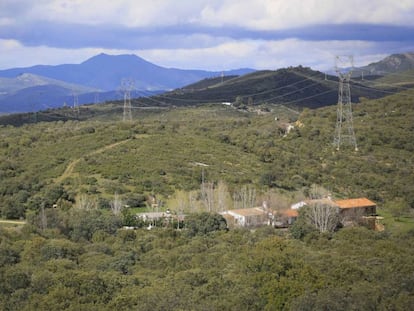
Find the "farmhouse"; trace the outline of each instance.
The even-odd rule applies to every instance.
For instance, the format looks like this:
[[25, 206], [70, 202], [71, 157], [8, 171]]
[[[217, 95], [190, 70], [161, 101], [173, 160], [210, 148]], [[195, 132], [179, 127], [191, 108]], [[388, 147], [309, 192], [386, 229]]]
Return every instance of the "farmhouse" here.
[[255, 227], [269, 224], [269, 215], [264, 209], [259, 207], [251, 208], [229, 210], [221, 213], [221, 214], [226, 220], [229, 227]]
[[376, 204], [368, 199], [366, 198], [356, 198], [354, 199], [350, 199], [335, 201], [335, 203], [339, 208], [340, 215], [342, 224], [346, 226], [357, 224], [363, 224], [368, 227], [375, 230], [383, 230], [383, 226], [379, 222], [380, 218], [376, 216]]
[[363, 216], [371, 216], [376, 215], [376, 204], [368, 199], [366, 198], [356, 198], [354, 199], [350, 199], [334, 201], [334, 202], [340, 209], [341, 214], [345, 216], [349, 214], [353, 214], [357, 212]]
[[144, 221], [148, 222], [155, 221], [166, 218], [171, 218], [171, 214], [168, 212], [150, 212], [146, 213], [138, 213], [136, 216]]
[[274, 226], [278, 228], [286, 228], [293, 224], [296, 220], [298, 216], [298, 210], [296, 209], [286, 209], [279, 212], [278, 212], [275, 218], [276, 218], [274, 222]]
[[376, 203], [373, 202], [366, 198], [358, 198], [339, 200], [334, 201], [330, 198], [322, 198], [324, 199], [309, 200], [305, 200], [292, 205], [291, 204], [291, 209], [297, 210], [305, 206], [314, 204], [322, 206], [333, 206], [338, 208], [339, 215], [342, 225], [347, 226], [356, 225], [354, 224], [364, 225], [372, 229], [377, 230], [383, 230], [383, 226], [378, 221], [382, 219], [376, 216]]

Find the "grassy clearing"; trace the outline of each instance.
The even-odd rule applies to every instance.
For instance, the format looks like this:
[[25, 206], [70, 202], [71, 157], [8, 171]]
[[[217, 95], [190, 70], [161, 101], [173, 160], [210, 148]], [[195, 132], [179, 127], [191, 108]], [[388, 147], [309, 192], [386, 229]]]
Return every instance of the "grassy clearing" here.
[[18, 220], [8, 220], [0, 219], [0, 227], [15, 227], [22, 226], [26, 224], [26, 221]]
[[381, 222], [385, 225], [385, 230], [390, 232], [399, 234], [402, 233], [406, 233], [412, 230], [414, 230], [414, 217], [411, 215], [404, 216], [397, 219], [396, 218], [392, 216], [390, 212], [384, 209], [379, 209], [378, 212], [379, 216], [384, 217], [384, 218]]

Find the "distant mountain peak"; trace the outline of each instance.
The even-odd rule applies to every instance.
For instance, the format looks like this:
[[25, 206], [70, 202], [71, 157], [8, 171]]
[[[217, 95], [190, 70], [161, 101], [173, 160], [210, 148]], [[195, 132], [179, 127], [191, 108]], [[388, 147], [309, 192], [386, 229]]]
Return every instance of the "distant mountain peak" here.
[[[181, 87], [208, 77], [218, 76], [217, 72], [198, 70], [187, 70], [161, 67], [133, 54], [110, 55], [105, 53], [100, 53], [79, 64], [65, 64], [53, 66], [45, 65], [40, 65], [24, 68], [13, 68], [5, 70], [0, 70], [0, 77], [11, 79], [2, 81], [0, 86], [4, 102], [13, 106], [13, 111], [17, 111], [19, 106], [27, 104], [28, 98], [32, 101], [42, 102], [51, 106], [68, 100], [59, 96], [66, 96], [64, 89], [70, 94], [101, 90], [110, 92], [118, 89], [123, 78], [133, 78], [136, 90], [143, 90], [145, 95], [147, 90], [169, 90]], [[33, 87], [45, 86], [54, 86], [54, 91], [50, 87], [48, 92], [57, 94], [47, 102], [45, 98], [37, 99], [38, 91], [33, 89]], [[24, 88], [24, 96], [10, 98], [5, 98], [5, 93], [10, 94]], [[240, 75], [254, 70], [239, 70], [227, 71], [226, 75], [236, 74]], [[79, 98], [80, 103], [91, 102], [90, 98], [82, 102]], [[16, 80], [17, 75], [21, 76]]]
[[84, 64], [94, 62], [105, 61], [103, 62], [114, 61], [126, 60], [131, 61], [139, 61], [148, 63], [150, 62], [148, 62], [142, 58], [134, 54], [124, 54], [112, 55], [104, 53], [100, 53], [100, 54], [93, 56], [81, 63], [82, 64]]
[[405, 71], [409, 70], [414, 69], [414, 52], [406, 52], [408, 53], [393, 54], [377, 62], [375, 62], [361, 68], [364, 72], [368, 71], [370, 74], [381, 75], [385, 75], [391, 73]]

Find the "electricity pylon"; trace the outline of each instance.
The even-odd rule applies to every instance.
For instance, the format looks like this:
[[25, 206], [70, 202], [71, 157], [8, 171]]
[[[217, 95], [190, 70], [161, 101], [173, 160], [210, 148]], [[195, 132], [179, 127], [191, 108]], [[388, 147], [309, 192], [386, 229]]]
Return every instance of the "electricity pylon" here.
[[78, 95], [74, 93], [73, 94], [73, 111], [75, 112], [77, 119], [79, 116], [79, 102]]
[[350, 80], [353, 68], [353, 57], [349, 56], [341, 57], [337, 56], [335, 67], [339, 81], [338, 96], [337, 113], [337, 117], [334, 140], [333, 144], [339, 151], [341, 144], [348, 144], [354, 147], [355, 151], [358, 151], [353, 125], [352, 106], [351, 101]]
[[132, 121], [132, 113], [131, 96], [131, 92], [134, 88], [134, 81], [131, 79], [127, 79], [123, 78], [121, 82], [121, 88], [120, 88], [124, 95], [123, 119], [124, 123], [126, 121]]

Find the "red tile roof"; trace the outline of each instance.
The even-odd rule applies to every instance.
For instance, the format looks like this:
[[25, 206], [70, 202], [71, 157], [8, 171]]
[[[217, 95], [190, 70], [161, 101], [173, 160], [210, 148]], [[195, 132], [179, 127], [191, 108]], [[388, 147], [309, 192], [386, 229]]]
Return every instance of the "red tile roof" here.
[[293, 209], [287, 209], [282, 211], [281, 210], [281, 214], [284, 216], [289, 217], [297, 217], [298, 215], [298, 211]]
[[348, 208], [360, 208], [367, 207], [376, 206], [376, 204], [368, 199], [366, 198], [356, 198], [354, 199], [350, 199], [335, 201], [335, 202], [339, 207], [343, 209]]

